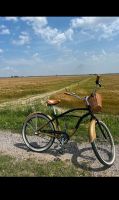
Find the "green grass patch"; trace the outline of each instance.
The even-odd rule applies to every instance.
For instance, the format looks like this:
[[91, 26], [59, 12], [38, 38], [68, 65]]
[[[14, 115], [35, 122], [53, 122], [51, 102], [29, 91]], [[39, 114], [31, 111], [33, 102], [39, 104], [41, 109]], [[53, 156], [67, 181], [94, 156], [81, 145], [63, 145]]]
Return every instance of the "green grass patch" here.
[[22, 176], [29, 177], [70, 177], [85, 176], [89, 176], [91, 175], [90, 172], [75, 167], [72, 163], [60, 161], [53, 161], [46, 163], [41, 163], [32, 159], [30, 159], [22, 161], [16, 161], [16, 159], [6, 155], [0, 155], [0, 176], [9, 177], [13, 176], [22, 177]]
[[32, 106], [27, 105], [25, 106], [20, 106], [13, 108], [13, 106], [5, 107], [5, 108], [0, 110], [0, 129], [5, 130], [5, 129], [20, 133], [24, 122], [27, 116], [33, 112], [39, 111], [40, 112], [45, 112], [45, 109], [47, 114], [47, 107], [42, 106], [42, 104], [37, 104], [37, 103]]
[[115, 144], [118, 143], [119, 143], [119, 116], [113, 115], [105, 115], [106, 116], [102, 116], [101, 120], [102, 119], [105, 123], [108, 127], [110, 131], [114, 138]]
[[[5, 130], [11, 130], [12, 132], [16, 132], [21, 133], [22, 127], [25, 120], [28, 115], [34, 112], [42, 112], [46, 114], [51, 115], [51, 111], [52, 112], [48, 107], [43, 105], [39, 102], [31, 106], [30, 105], [15, 107], [13, 110], [13, 107], [7, 107], [3, 109], [0, 110], [0, 129]], [[105, 122], [113, 136], [116, 143], [119, 143], [119, 116], [117, 115], [111, 115], [97, 114], [97, 117], [101, 120]], [[90, 115], [89, 117], [84, 119], [80, 125], [80, 127], [72, 138], [74, 140], [79, 143], [82, 142], [88, 142], [89, 140], [88, 130], [90, 121]], [[71, 136], [74, 131], [75, 125], [76, 125], [79, 118], [77, 118], [70, 116], [65, 116], [67, 117], [60, 118], [59, 123], [60, 121], [60, 126], [62, 131], [65, 131], [67, 128], [67, 133]], [[80, 116], [85, 113], [82, 112], [77, 112], [72, 114], [76, 115]]]

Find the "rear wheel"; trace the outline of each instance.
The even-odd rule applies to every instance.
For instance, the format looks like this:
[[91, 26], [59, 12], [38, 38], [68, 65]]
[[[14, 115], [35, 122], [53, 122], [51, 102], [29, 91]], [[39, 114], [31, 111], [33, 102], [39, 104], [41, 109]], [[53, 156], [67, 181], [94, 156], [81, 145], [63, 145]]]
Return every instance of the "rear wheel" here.
[[28, 148], [32, 150], [37, 152], [41, 152], [46, 150], [50, 148], [54, 141], [55, 137], [54, 138], [55, 130], [52, 122], [50, 122], [50, 118], [48, 116], [41, 113], [34, 113], [29, 116], [28, 117], [25, 122], [23, 126], [22, 133], [23, 139]]
[[113, 138], [108, 128], [105, 124], [105, 123], [101, 121], [97, 121], [99, 122], [96, 122], [95, 126], [96, 134], [96, 138], [91, 144], [95, 154], [98, 159], [103, 165], [108, 166], [108, 167], [112, 165], [115, 159], [115, 148]]

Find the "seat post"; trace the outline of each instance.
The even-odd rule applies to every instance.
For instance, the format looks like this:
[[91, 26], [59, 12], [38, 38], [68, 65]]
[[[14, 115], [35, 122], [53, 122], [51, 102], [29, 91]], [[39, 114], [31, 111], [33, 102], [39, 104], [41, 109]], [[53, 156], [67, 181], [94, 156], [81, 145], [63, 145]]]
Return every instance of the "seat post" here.
[[54, 105], [48, 105], [48, 108], [49, 106], [52, 112], [54, 116], [55, 114], [56, 116], [56, 109]]
[[57, 114], [56, 109], [56, 107], [55, 106], [60, 103], [60, 100], [49, 99], [47, 102], [47, 105], [50, 106], [51, 110], [53, 111], [53, 115], [56, 115]]
[[55, 116], [56, 114], [56, 110], [54, 105], [50, 106], [52, 107], [53, 113]]

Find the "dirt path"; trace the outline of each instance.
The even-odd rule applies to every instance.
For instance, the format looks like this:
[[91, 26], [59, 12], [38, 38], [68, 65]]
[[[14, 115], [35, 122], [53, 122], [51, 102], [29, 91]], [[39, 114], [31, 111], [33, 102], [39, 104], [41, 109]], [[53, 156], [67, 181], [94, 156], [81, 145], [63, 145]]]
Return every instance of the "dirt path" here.
[[9, 105], [12, 106], [18, 105], [31, 104], [35, 101], [39, 99], [42, 99], [47, 98], [51, 95], [56, 94], [54, 93], [62, 91], [66, 88], [62, 88], [62, 89], [54, 91], [41, 94], [40, 94], [33, 96], [29, 96], [25, 98], [21, 98], [17, 100], [10, 101], [6, 102], [0, 104], [0, 107], [4, 107]]
[[50, 149], [43, 153], [39, 153], [33, 152], [28, 149], [24, 143], [21, 135], [19, 134], [14, 134], [10, 132], [6, 132], [0, 131], [0, 153], [6, 155], [10, 155], [14, 157], [18, 160], [25, 160], [33, 158], [38, 161], [41, 162], [41, 161], [46, 162], [51, 161], [55, 161], [59, 159], [63, 161], [68, 161], [70, 162], [78, 168], [80, 168], [84, 170], [87, 170], [91, 172], [92, 176], [119, 176], [119, 145], [116, 145], [116, 159], [114, 165], [107, 169], [100, 164], [96, 158], [91, 147], [89, 143], [81, 144], [77, 144], [72, 141], [69, 141], [69, 142], [66, 146], [64, 153], [62, 155], [59, 151], [59, 146], [56, 142]]
[[[39, 99], [46, 99], [50, 96], [56, 93], [64, 91], [66, 87], [65, 88], [61, 88], [61, 89], [45, 93], [36, 95], [31, 95], [24, 98], [21, 98], [19, 99], [6, 102], [0, 104], [0, 107], [5, 107], [10, 105], [11, 106], [15, 106], [15, 105], [17, 106], [18, 105], [31, 104], [35, 101]], [[80, 85], [84, 84], [85, 82], [89, 82], [87, 81], [91, 79], [92, 78], [88, 78], [79, 82]], [[73, 85], [75, 85], [74, 83]]]

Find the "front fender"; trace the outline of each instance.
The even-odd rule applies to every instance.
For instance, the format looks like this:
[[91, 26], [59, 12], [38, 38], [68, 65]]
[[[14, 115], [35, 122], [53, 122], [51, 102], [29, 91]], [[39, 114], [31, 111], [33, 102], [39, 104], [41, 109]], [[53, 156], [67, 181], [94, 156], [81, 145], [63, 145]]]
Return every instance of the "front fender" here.
[[95, 128], [96, 120], [94, 119], [92, 119], [89, 126], [89, 142], [92, 143], [96, 138], [96, 132]]

